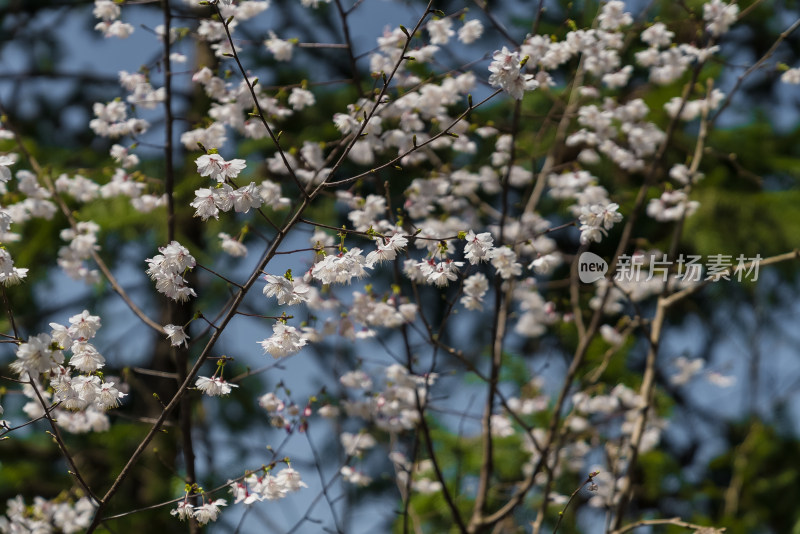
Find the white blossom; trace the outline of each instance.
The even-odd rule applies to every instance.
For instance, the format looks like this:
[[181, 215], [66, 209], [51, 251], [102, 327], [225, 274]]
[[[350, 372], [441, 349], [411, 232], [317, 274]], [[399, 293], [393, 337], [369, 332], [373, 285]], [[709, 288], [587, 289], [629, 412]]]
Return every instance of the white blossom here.
[[518, 53], [509, 51], [505, 46], [503, 49], [494, 53], [492, 62], [489, 67], [489, 71], [492, 73], [489, 78], [489, 82], [492, 87], [500, 87], [515, 99], [518, 100], [522, 99], [525, 90], [532, 90], [538, 87], [538, 82], [532, 79], [532, 76], [524, 75], [520, 64], [521, 60]]
[[307, 340], [303, 338], [295, 327], [289, 326], [279, 320], [273, 326], [273, 333], [271, 337], [261, 341], [260, 343], [265, 352], [270, 354], [276, 359], [294, 354], [307, 344]]
[[667, 30], [663, 22], [657, 22], [643, 31], [641, 35], [641, 40], [646, 43], [654, 47], [663, 48], [670, 45], [675, 34], [671, 31]]
[[285, 276], [265, 275], [266, 284], [263, 290], [263, 294], [268, 297], [277, 297], [279, 305], [294, 305], [308, 301], [311, 288], [301, 280], [290, 279]]
[[487, 232], [481, 233], [476, 235], [471, 229], [465, 237], [466, 243], [464, 249], [465, 258], [473, 265], [488, 259], [489, 252], [493, 249], [493, 239], [491, 233]]
[[203, 155], [197, 158], [195, 162], [197, 166], [198, 172], [203, 177], [207, 176], [222, 183], [228, 178], [236, 178], [239, 174], [246, 166], [246, 162], [241, 159], [235, 159], [228, 161], [224, 160], [219, 154], [212, 153]]
[[602, 30], [618, 30], [620, 27], [630, 25], [633, 21], [632, 16], [628, 13], [624, 11], [625, 6], [624, 2], [617, 0], [611, 0], [603, 6], [598, 16], [598, 21]]
[[781, 76], [781, 81], [785, 83], [790, 84], [796, 85], [800, 84], [800, 68], [793, 68], [785, 71]]
[[489, 254], [490, 262], [500, 276], [504, 279], [508, 279], [514, 276], [519, 276], [522, 271], [522, 265], [516, 261], [517, 257], [516, 253], [511, 249], [507, 247], [500, 247], [492, 250]]
[[478, 19], [472, 19], [465, 22], [463, 26], [458, 31], [458, 40], [465, 44], [470, 44], [474, 42], [482, 36], [484, 29], [483, 24]]
[[168, 246], [159, 248], [160, 254], [146, 260], [148, 264], [147, 274], [156, 284], [156, 289], [171, 299], [182, 302], [193, 296], [197, 296], [193, 289], [187, 286], [187, 281], [181, 276], [185, 271], [190, 270], [196, 265], [195, 260], [186, 248], [176, 241], [172, 241]]
[[186, 347], [188, 347], [188, 341], [189, 337], [185, 332], [183, 327], [171, 324], [168, 324], [163, 327], [172, 346], [179, 346], [182, 344]]
[[740, 7], [736, 4], [728, 4], [720, 0], [712, 0], [703, 5], [703, 18], [707, 23], [706, 30], [714, 36], [717, 37], [727, 32], [732, 24], [736, 22]]
[[224, 396], [230, 394], [233, 388], [239, 387], [238, 385], [229, 383], [220, 377], [205, 377], [201, 376], [196, 379], [195, 387], [207, 395], [212, 396]]
[[353, 278], [363, 278], [367, 274], [366, 269], [371, 267], [359, 248], [353, 248], [345, 253], [336, 255], [328, 255], [321, 261], [315, 264], [311, 271], [313, 278], [318, 280], [324, 284], [343, 283], [350, 283]]
[[265, 41], [264, 43], [267, 48], [273, 55], [277, 61], [291, 61], [293, 49], [294, 46], [291, 41], [282, 40], [278, 38], [274, 32], [270, 31], [270, 38]]
[[217, 500], [195, 507], [193, 511], [192, 516], [200, 525], [204, 525], [210, 522], [216, 521], [220, 513], [220, 506], [226, 506], [227, 502], [223, 499], [217, 499]]
[[340, 436], [341, 443], [346, 455], [350, 456], [354, 455], [358, 455], [378, 444], [374, 437], [367, 433], [353, 434], [344, 431]]
[[247, 255], [247, 247], [237, 239], [232, 238], [228, 233], [220, 232], [217, 237], [221, 240], [221, 247], [228, 255], [235, 257], [243, 257]]
[[449, 18], [443, 18], [441, 19], [433, 19], [427, 23], [426, 28], [430, 36], [430, 40], [431, 44], [447, 44], [449, 40], [455, 33], [452, 29], [452, 20]]
[[301, 110], [307, 107], [313, 106], [316, 102], [314, 95], [309, 91], [305, 89], [295, 87], [293, 88], [289, 97], [288, 101], [292, 108], [297, 111]]

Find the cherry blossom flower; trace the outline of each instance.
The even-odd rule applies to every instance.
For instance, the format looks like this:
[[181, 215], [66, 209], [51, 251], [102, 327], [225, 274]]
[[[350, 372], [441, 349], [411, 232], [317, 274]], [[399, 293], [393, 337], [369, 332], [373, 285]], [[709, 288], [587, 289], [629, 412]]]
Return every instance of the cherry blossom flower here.
[[279, 305], [295, 305], [303, 302], [307, 302], [309, 297], [310, 287], [301, 280], [291, 280], [283, 276], [265, 275], [266, 284], [263, 290], [263, 294], [268, 297], [277, 297]]
[[654, 47], [663, 48], [670, 45], [675, 34], [667, 29], [664, 23], [660, 22], [656, 22], [656, 23], [644, 30], [640, 36], [642, 41]]
[[603, 339], [613, 347], [619, 347], [624, 341], [624, 339], [620, 333], [615, 329], [609, 325], [602, 325], [600, 328], [600, 333]]
[[74, 533], [84, 531], [88, 528], [93, 518], [96, 508], [91, 498], [83, 497], [74, 501], [63, 496], [50, 500], [36, 496], [30, 506], [26, 504], [21, 495], [7, 501], [8, 508], [5, 516], [0, 516], [0, 523], [7, 532], [53, 532]]
[[119, 391], [119, 388], [114, 387], [115, 383], [113, 382], [105, 382], [100, 386], [100, 390], [97, 395], [96, 404], [102, 409], [109, 409], [118, 407], [120, 403], [120, 399], [124, 398], [128, 394]]
[[248, 251], [246, 246], [238, 240], [232, 238], [228, 233], [220, 232], [217, 237], [221, 240], [221, 248], [228, 254], [234, 257], [245, 257]]
[[583, 245], [593, 241], [600, 242], [607, 233], [606, 231], [612, 228], [614, 224], [622, 220], [622, 215], [616, 211], [620, 207], [615, 203], [610, 203], [605, 206], [601, 204], [595, 204], [588, 206], [582, 206], [580, 212], [579, 220], [581, 224], [580, 228], [581, 234], [580, 240]]
[[719, 0], [712, 0], [703, 5], [703, 18], [708, 23], [706, 28], [713, 36], [717, 37], [727, 32], [732, 24], [736, 22], [740, 7], [736, 4], [728, 4]]
[[195, 190], [195, 200], [190, 203], [190, 206], [196, 209], [195, 217], [199, 217], [204, 221], [212, 217], [217, 219], [219, 215], [219, 209], [216, 204], [214, 190], [205, 188]]
[[489, 67], [489, 71], [492, 73], [489, 78], [489, 82], [492, 87], [500, 87], [516, 100], [521, 100], [525, 90], [532, 90], [538, 87], [538, 82], [534, 80], [532, 76], [522, 74], [521, 68], [521, 61], [518, 53], [509, 51], [506, 46], [503, 49], [494, 53], [492, 62]]
[[205, 377], [201, 376], [196, 379], [195, 387], [196, 387], [205, 394], [211, 396], [224, 396], [230, 394], [233, 388], [239, 387], [238, 385], [229, 383], [220, 377]]
[[670, 383], [674, 385], [685, 385], [704, 368], [705, 362], [703, 359], [699, 359], [690, 360], [683, 356], [679, 356], [673, 363], [678, 370], [678, 374], [674, 375], [670, 378]]
[[395, 259], [398, 252], [407, 246], [408, 240], [403, 234], [394, 234], [384, 243], [383, 238], [376, 238], [378, 245], [377, 250], [369, 253], [366, 257], [365, 266], [372, 267], [376, 264], [385, 261], [390, 261]]
[[251, 492], [248, 487], [248, 484], [240, 482], [229, 481], [229, 488], [234, 497], [234, 504], [242, 503], [248, 505], [262, 500], [262, 496], [257, 493]]
[[11, 178], [11, 172], [8, 167], [15, 163], [15, 159], [9, 156], [5, 155], [0, 155], [0, 182], [8, 182]]
[[14, 262], [9, 252], [3, 248], [0, 248], [0, 283], [7, 287], [17, 284], [27, 276], [28, 269], [14, 267]]
[[246, 186], [241, 187], [233, 191], [232, 195], [233, 208], [236, 213], [248, 213], [251, 208], [259, 208], [263, 202], [258, 189], [254, 182], [252, 182]]
[[193, 510], [192, 517], [201, 525], [216, 521], [221, 511], [219, 506], [226, 506], [228, 502], [224, 499], [217, 499], [217, 500], [198, 506]]
[[291, 61], [294, 44], [290, 41], [282, 40], [278, 38], [274, 32], [269, 31], [270, 38], [265, 41], [264, 44], [277, 61]]
[[255, 488], [261, 495], [264, 500], [276, 500], [284, 498], [287, 494], [287, 488], [277, 480], [277, 478], [269, 474], [267, 474], [259, 481]]
[[427, 283], [433, 284], [439, 287], [447, 286], [449, 282], [457, 280], [458, 276], [458, 269], [463, 266], [464, 262], [459, 262], [448, 259], [438, 262], [430, 260], [419, 262], [418, 266]]
[[792, 68], [784, 72], [781, 76], [781, 81], [785, 83], [796, 85], [800, 84], [800, 68]]
[[366, 450], [371, 448], [378, 444], [374, 437], [367, 433], [352, 434], [344, 431], [340, 436], [340, 441], [344, 450], [346, 455], [350, 456], [363, 454], [362, 453]]
[[119, 18], [121, 11], [119, 6], [111, 0], [95, 0], [93, 12], [94, 17], [101, 19], [104, 21], [112, 21]]
[[522, 265], [516, 261], [517, 257], [516, 253], [511, 249], [507, 247], [501, 247], [490, 250], [489, 257], [492, 265], [503, 279], [508, 279], [514, 276], [519, 276], [522, 272]]
[[669, 176], [674, 180], [683, 185], [686, 185], [693, 181], [691, 176], [689, 168], [683, 164], [676, 164], [671, 168], [669, 172]]
[[338, 417], [341, 411], [335, 406], [327, 404], [318, 409], [317, 412], [321, 417], [328, 418], [332, 419]]
[[441, 19], [435, 19], [428, 22], [426, 26], [427, 31], [429, 32], [431, 44], [447, 44], [449, 40], [455, 33], [452, 29], [452, 20], [449, 18], [443, 18]]
[[341, 466], [340, 473], [345, 481], [355, 485], [364, 487], [369, 485], [372, 481], [370, 477], [362, 472], [357, 470], [350, 466]]
[[736, 383], [736, 376], [727, 376], [715, 371], [711, 371], [706, 374], [706, 378], [710, 383], [722, 388], [730, 387]]
[[488, 290], [488, 280], [484, 274], [480, 273], [475, 273], [464, 280], [464, 296], [460, 299], [463, 306], [469, 310], [481, 310], [484, 296]]
[[624, 2], [617, 0], [611, 0], [602, 7], [601, 12], [598, 16], [598, 21], [602, 30], [616, 30], [623, 26], [630, 25], [633, 21], [631, 14], [624, 11]]
[[77, 341], [72, 344], [71, 350], [74, 355], [70, 358], [69, 365], [82, 372], [89, 373], [96, 371], [105, 365], [105, 360], [99, 353], [95, 347], [89, 343], [82, 341]]
[[189, 337], [184, 330], [183, 326], [172, 325], [174, 324], [169, 324], [164, 326], [165, 332], [172, 346], [179, 346], [182, 344], [186, 347], [188, 347], [188, 343]]
[[113, 22], [106, 21], [102, 21], [95, 25], [95, 30], [101, 31], [105, 38], [116, 37], [123, 39], [127, 38], [134, 32], [134, 28], [131, 24], [124, 23], [118, 20], [114, 20]]
[[279, 399], [275, 393], [269, 392], [259, 398], [258, 402], [261, 407], [270, 413], [276, 413], [282, 411], [285, 407], [285, 403]]
[[194, 506], [185, 500], [178, 503], [175, 509], [170, 511], [170, 515], [176, 516], [182, 521], [189, 519], [193, 516], [193, 512]]
[[471, 229], [465, 237], [466, 244], [464, 248], [464, 252], [465, 258], [473, 265], [489, 259], [488, 254], [493, 247], [493, 239], [491, 233], [487, 232], [481, 233], [476, 235]]
[[196, 264], [195, 260], [186, 248], [176, 241], [172, 241], [168, 246], [159, 248], [160, 254], [146, 260], [148, 264], [147, 274], [156, 284], [156, 289], [170, 298], [177, 301], [185, 301], [192, 296], [197, 296], [193, 289], [187, 286], [180, 273], [193, 268]]
[[271, 337], [261, 341], [260, 343], [265, 352], [270, 354], [276, 359], [296, 353], [307, 344], [307, 340], [303, 338], [295, 327], [289, 326], [279, 320], [273, 326], [273, 334]]
[[301, 479], [300, 473], [290, 467], [286, 467], [280, 471], [276, 477], [277, 483], [282, 485], [289, 492], [293, 492], [308, 487]]
[[228, 178], [236, 178], [239, 174], [246, 166], [246, 162], [241, 159], [235, 159], [228, 161], [224, 160], [219, 154], [212, 153], [203, 155], [197, 158], [195, 162], [197, 166], [199, 174], [204, 177], [207, 176], [222, 183]]
[[358, 370], [350, 371], [341, 376], [339, 380], [342, 385], [349, 388], [371, 390], [373, 384], [371, 378], [364, 371]]
[[27, 342], [19, 345], [16, 354], [17, 359], [10, 364], [11, 369], [19, 375], [26, 374], [34, 376], [47, 372], [56, 366], [62, 364], [64, 360], [64, 356], [61, 350], [53, 347], [51, 343], [51, 337], [47, 334], [40, 334], [36, 336], [29, 337]]
[[458, 31], [458, 40], [465, 44], [470, 44], [474, 42], [482, 36], [484, 29], [483, 24], [479, 21], [481, 20], [474, 19], [466, 21], [462, 27]]
[[293, 88], [289, 97], [288, 101], [294, 110], [298, 111], [308, 107], [313, 106], [316, 102], [314, 95], [310, 91], [300, 88]]
[[100, 190], [100, 186], [94, 182], [78, 174], [71, 178], [65, 174], [61, 174], [56, 180], [54, 184], [57, 192], [61, 193], [65, 193], [71, 196], [75, 199], [81, 202], [89, 202], [98, 197]]
[[100, 317], [91, 315], [88, 310], [84, 310], [81, 314], [76, 315], [69, 318], [70, 327], [68, 331], [70, 336], [74, 339], [79, 340], [87, 340], [93, 338], [101, 325]]
[[352, 248], [345, 253], [337, 255], [328, 255], [321, 261], [315, 264], [311, 271], [312, 276], [324, 284], [343, 283], [350, 283], [353, 278], [362, 278], [367, 274], [365, 269], [370, 268], [360, 248]]
[[689, 201], [687, 194], [683, 191], [678, 190], [674, 191], [666, 191], [658, 198], [651, 199], [648, 204], [646, 211], [648, 215], [658, 221], [664, 222], [669, 221], [677, 221], [693, 214], [699, 208], [700, 204], [698, 201]]

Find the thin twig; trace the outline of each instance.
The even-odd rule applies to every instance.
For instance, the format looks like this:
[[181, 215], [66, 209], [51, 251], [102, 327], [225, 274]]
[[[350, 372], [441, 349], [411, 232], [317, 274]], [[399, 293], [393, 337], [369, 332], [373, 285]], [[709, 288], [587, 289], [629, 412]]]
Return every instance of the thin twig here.
[[615, 530], [610, 534], [623, 534], [644, 526], [671, 525], [693, 530], [707, 534], [723, 534], [727, 528], [713, 528], [683, 521], [678, 517], [667, 519], [660, 519], [640, 520]]
[[44, 412], [44, 416], [50, 425], [52, 430], [51, 434], [54, 438], [58, 446], [71, 468], [70, 474], [74, 476], [88, 496], [97, 503], [101, 502], [81, 475], [76, 463], [67, 448], [60, 431], [48, 408], [47, 404], [40, 392], [33, 378], [28, 383], [32, 388]]
[[593, 483], [593, 478], [600, 473], [596, 471], [589, 474], [586, 480], [579, 486], [574, 491], [569, 498], [564, 507], [559, 513], [558, 519], [553, 530], [553, 534], [556, 534], [565, 514], [566, 511], [571, 503], [582, 488], [589, 484]]

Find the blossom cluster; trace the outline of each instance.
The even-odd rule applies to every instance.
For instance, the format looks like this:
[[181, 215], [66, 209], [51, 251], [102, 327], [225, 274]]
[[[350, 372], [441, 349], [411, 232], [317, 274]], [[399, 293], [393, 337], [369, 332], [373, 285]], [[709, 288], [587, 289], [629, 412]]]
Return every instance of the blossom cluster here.
[[185, 302], [191, 297], [197, 296], [194, 290], [187, 285], [187, 281], [183, 278], [184, 274], [196, 266], [196, 261], [186, 248], [176, 241], [172, 241], [169, 245], [159, 248], [160, 254], [146, 260], [148, 264], [147, 274], [156, 284], [156, 288], [159, 292], [176, 301]]
[[[378, 428], [385, 431], [397, 432], [414, 428], [419, 419], [418, 404], [425, 405], [428, 389], [436, 383], [437, 375], [431, 374], [424, 376], [411, 375], [405, 367], [395, 364], [387, 367], [384, 372], [386, 383], [382, 389], [373, 390], [373, 382], [363, 371], [351, 371], [341, 377], [340, 382], [347, 388], [353, 390], [365, 390], [375, 394], [366, 400], [352, 399], [343, 402], [344, 411], [348, 416], [360, 418], [371, 422]], [[361, 437], [355, 443], [353, 452], [357, 452], [359, 447], [364, 448], [366, 443], [370, 443], [369, 438]]]
[[240, 482], [230, 482], [229, 487], [234, 497], [234, 503], [242, 502], [247, 505], [259, 501], [280, 499], [307, 486], [301, 479], [300, 473], [291, 467], [284, 467], [275, 476], [270, 472], [259, 474], [253, 473], [247, 476]]
[[[60, 173], [56, 179], [17, 167], [18, 154], [0, 153], [0, 192], [15, 203], [0, 209], [0, 239], [5, 244], [21, 240], [10, 225], [66, 215], [57, 264], [70, 278], [99, 286], [103, 229], [79, 208], [121, 197], [138, 213], [194, 213], [193, 225], [227, 254], [224, 280], [235, 297], [220, 312], [225, 326], [240, 314], [268, 320], [271, 333], [258, 332], [243, 350], [280, 360], [314, 347], [336, 356], [335, 377], [342, 397], [326, 396], [315, 415], [334, 420], [345, 461], [335, 471], [350, 485], [369, 486], [375, 477], [368, 455], [387, 454], [400, 493], [440, 494], [449, 485], [431, 458], [404, 453], [402, 433], [412, 433], [438, 414], [456, 364], [489, 383], [482, 440], [516, 440], [526, 459], [514, 468], [547, 495], [555, 477], [588, 469], [607, 472], [591, 478], [600, 488], [589, 505], [616, 506], [631, 486], [632, 458], [657, 446], [667, 422], [657, 414], [647, 415], [647, 396], [621, 383], [609, 391], [591, 385], [569, 396], [563, 412], [550, 415], [551, 401], [540, 378], [521, 385], [499, 373], [511, 345], [527, 349], [575, 327], [583, 347], [587, 329], [581, 307], [598, 312], [589, 330], [613, 352], [624, 348], [630, 332], [621, 328], [630, 306], [690, 283], [673, 275], [643, 282], [603, 278], [583, 289], [569, 276], [573, 253], [606, 243], [635, 208], [611, 187], [617, 181], [642, 187], [641, 210], [657, 224], [680, 222], [702, 209], [692, 195], [701, 178], [700, 151], [681, 160], [666, 152], [671, 132], [705, 125], [732, 97], [719, 89], [678, 88], [678, 83], [708, 63], [725, 61], [719, 44], [740, 15], [737, 5], [711, 0], [698, 13], [698, 38], [691, 43], [674, 42], [679, 29], [664, 21], [639, 25], [620, 0], [604, 2], [590, 28], [578, 29], [571, 21], [552, 35], [528, 34], [515, 45], [491, 46], [475, 68], [440, 69], [449, 59], [443, 48], [456, 39], [471, 53], [490, 39], [481, 18], [425, 11], [414, 34], [403, 26], [387, 27], [363, 56], [354, 56], [352, 43], [330, 47], [347, 49], [354, 68], [369, 67], [371, 90], [354, 71], [353, 97], [323, 118], [321, 127], [305, 128], [314, 107], [331, 95], [315, 78], [277, 88], [258, 82], [259, 66], [248, 71], [247, 45], [265, 51], [270, 68], [294, 62], [315, 45], [290, 37], [282, 28], [262, 29], [250, 23], [271, 7], [267, 0], [184, 1], [192, 28], [153, 28], [159, 41], [179, 46], [189, 36], [205, 43], [215, 56], [209, 65], [192, 65], [179, 74], [166, 67], [189, 59], [176, 51], [159, 59], [159, 72], [185, 76], [207, 104], [206, 116], [180, 133], [180, 142], [194, 164], [180, 178], [194, 198], [184, 200], [162, 180], [144, 175], [139, 141], [158, 122], [144, 119], [176, 97], [151, 69], [118, 73], [122, 97], [93, 104], [89, 129], [109, 143], [109, 168]], [[109, 429], [107, 410], [119, 406], [127, 387], [103, 372], [107, 362], [93, 344], [101, 319], [85, 311], [43, 333], [19, 339], [11, 369], [23, 383], [26, 416], [50, 418], [72, 433]], [[86, 527], [93, 508], [83, 498], [71, 505], [40, 500], [28, 508], [18, 497], [0, 521], [0, 531], [30, 530], [76, 532]], [[159, 293], [182, 304], [197, 296], [186, 277], [198, 264], [189, 249], [174, 240], [146, 261], [146, 272]], [[274, 474], [275, 463], [227, 483], [236, 504], [281, 499], [307, 486], [292, 466]], [[273, 432], [306, 432], [318, 399], [294, 402], [282, 381], [258, 399]], [[189, 488], [170, 514], [203, 525], [217, 520], [228, 501]], [[95, 28], [106, 37], [127, 38], [135, 28], [122, 21], [119, 1], [94, 0]], [[187, 384], [207, 397], [203, 402], [239, 402], [228, 397], [240, 383], [223, 379], [224, 356], [213, 376], [191, 375]], [[188, 324], [158, 326], [159, 342], [190, 354]], [[544, 123], [556, 122], [555, 147], [548, 147], [549, 131], [519, 126], [548, 98], [554, 104]], [[485, 93], [487, 101], [511, 100], [514, 120], [489, 120], [471, 94]], [[672, 386], [685, 386], [704, 369], [705, 360], [676, 358]], [[26, 278], [5, 247], [0, 248], [0, 282], [7, 286]], [[258, 241], [244, 239], [251, 231], [267, 244], [247, 284], [236, 283]], [[659, 109], [635, 90], [646, 81], [664, 89]], [[491, 330], [492, 378], [484, 378], [483, 341], [469, 344]], [[476, 333], [467, 340], [447, 329], [456, 317]], [[784, 66], [783, 82], [800, 84], [800, 69]], [[263, 275], [262, 298], [245, 300], [246, 292]], [[323, 11], [330, 0], [301, 0], [302, 6]], [[546, 415], [561, 424], [556, 435], [539, 423]], [[564, 442], [556, 451], [540, 445], [554, 435]], [[288, 252], [288, 245], [310, 236], [308, 247]], [[292, 269], [275, 267], [276, 254], [285, 254]], [[709, 372], [708, 379], [719, 386], [733, 379]], [[573, 283], [568, 299], [556, 291], [565, 282]], [[661, 252], [636, 251], [654, 262]], [[193, 345], [210, 337], [193, 330]], [[550, 494], [554, 502], [567, 503], [568, 496]], [[562, 96], [565, 74], [574, 82]], [[371, 354], [380, 345], [391, 358]], [[352, 356], [355, 367], [338, 366]], [[285, 361], [269, 362], [280, 371]], [[10, 138], [0, 126], [0, 141]]]
[[219, 507], [228, 505], [226, 499], [218, 499], [196, 506], [189, 502], [188, 496], [174, 509], [170, 511], [170, 515], [177, 516], [181, 521], [193, 519], [201, 525], [216, 521], [221, 511]]
[[41, 497], [35, 497], [32, 504], [27, 505], [21, 495], [7, 501], [6, 515], [0, 516], [0, 532], [8, 533], [27, 532], [62, 532], [66, 534], [73, 534], [84, 531], [89, 525], [94, 514], [95, 507], [90, 498], [84, 497], [74, 500], [48, 500]]
[[93, 12], [94, 17], [101, 20], [95, 25], [95, 30], [102, 32], [105, 38], [114, 37], [125, 39], [130, 36], [134, 31], [134, 27], [130, 24], [120, 21], [121, 9], [119, 5], [112, 0], [95, 0]]
[[[301, 479], [300, 473], [288, 466], [274, 475], [266, 468], [262, 474], [251, 473], [236, 481], [229, 481], [229, 490], [233, 494], [234, 504], [241, 503], [248, 506], [260, 501], [269, 500], [278, 500], [307, 486]], [[217, 520], [223, 506], [227, 506], [227, 501], [223, 499], [207, 500], [203, 497], [203, 504], [197, 505], [191, 502], [189, 492], [170, 513], [182, 521], [192, 519], [203, 525]]]
[[214, 152], [199, 157], [196, 161], [198, 173], [203, 177], [208, 177], [219, 182], [215, 188], [202, 188], [195, 191], [195, 200], [189, 205], [195, 209], [195, 216], [205, 221], [210, 218], [219, 218], [219, 213], [233, 210], [238, 213], [247, 213], [252, 209], [257, 209], [264, 205], [273, 209], [280, 209], [287, 206], [288, 199], [281, 196], [280, 186], [269, 180], [265, 180], [258, 187], [254, 181], [245, 186], [234, 188], [230, 184], [246, 167], [246, 161], [239, 159], [235, 159], [227, 161]]
[[201, 376], [197, 378], [195, 385], [200, 391], [209, 396], [222, 396], [230, 394], [233, 388], [239, 387], [238, 385], [227, 382], [223, 377], [207, 377]]
[[[108, 430], [110, 423], [105, 411], [118, 406], [126, 394], [118, 379], [103, 376], [100, 371], [105, 365], [105, 359], [90, 341], [100, 327], [100, 318], [85, 311], [69, 318], [70, 327], [55, 323], [50, 323], [51, 331], [32, 336], [17, 348], [16, 358], [9, 367], [26, 382], [22, 392], [29, 400], [22, 410], [31, 418], [41, 417], [49, 412], [58, 425], [73, 433]], [[64, 351], [68, 351], [72, 354], [67, 361]], [[50, 406], [51, 401], [56, 407]]]

